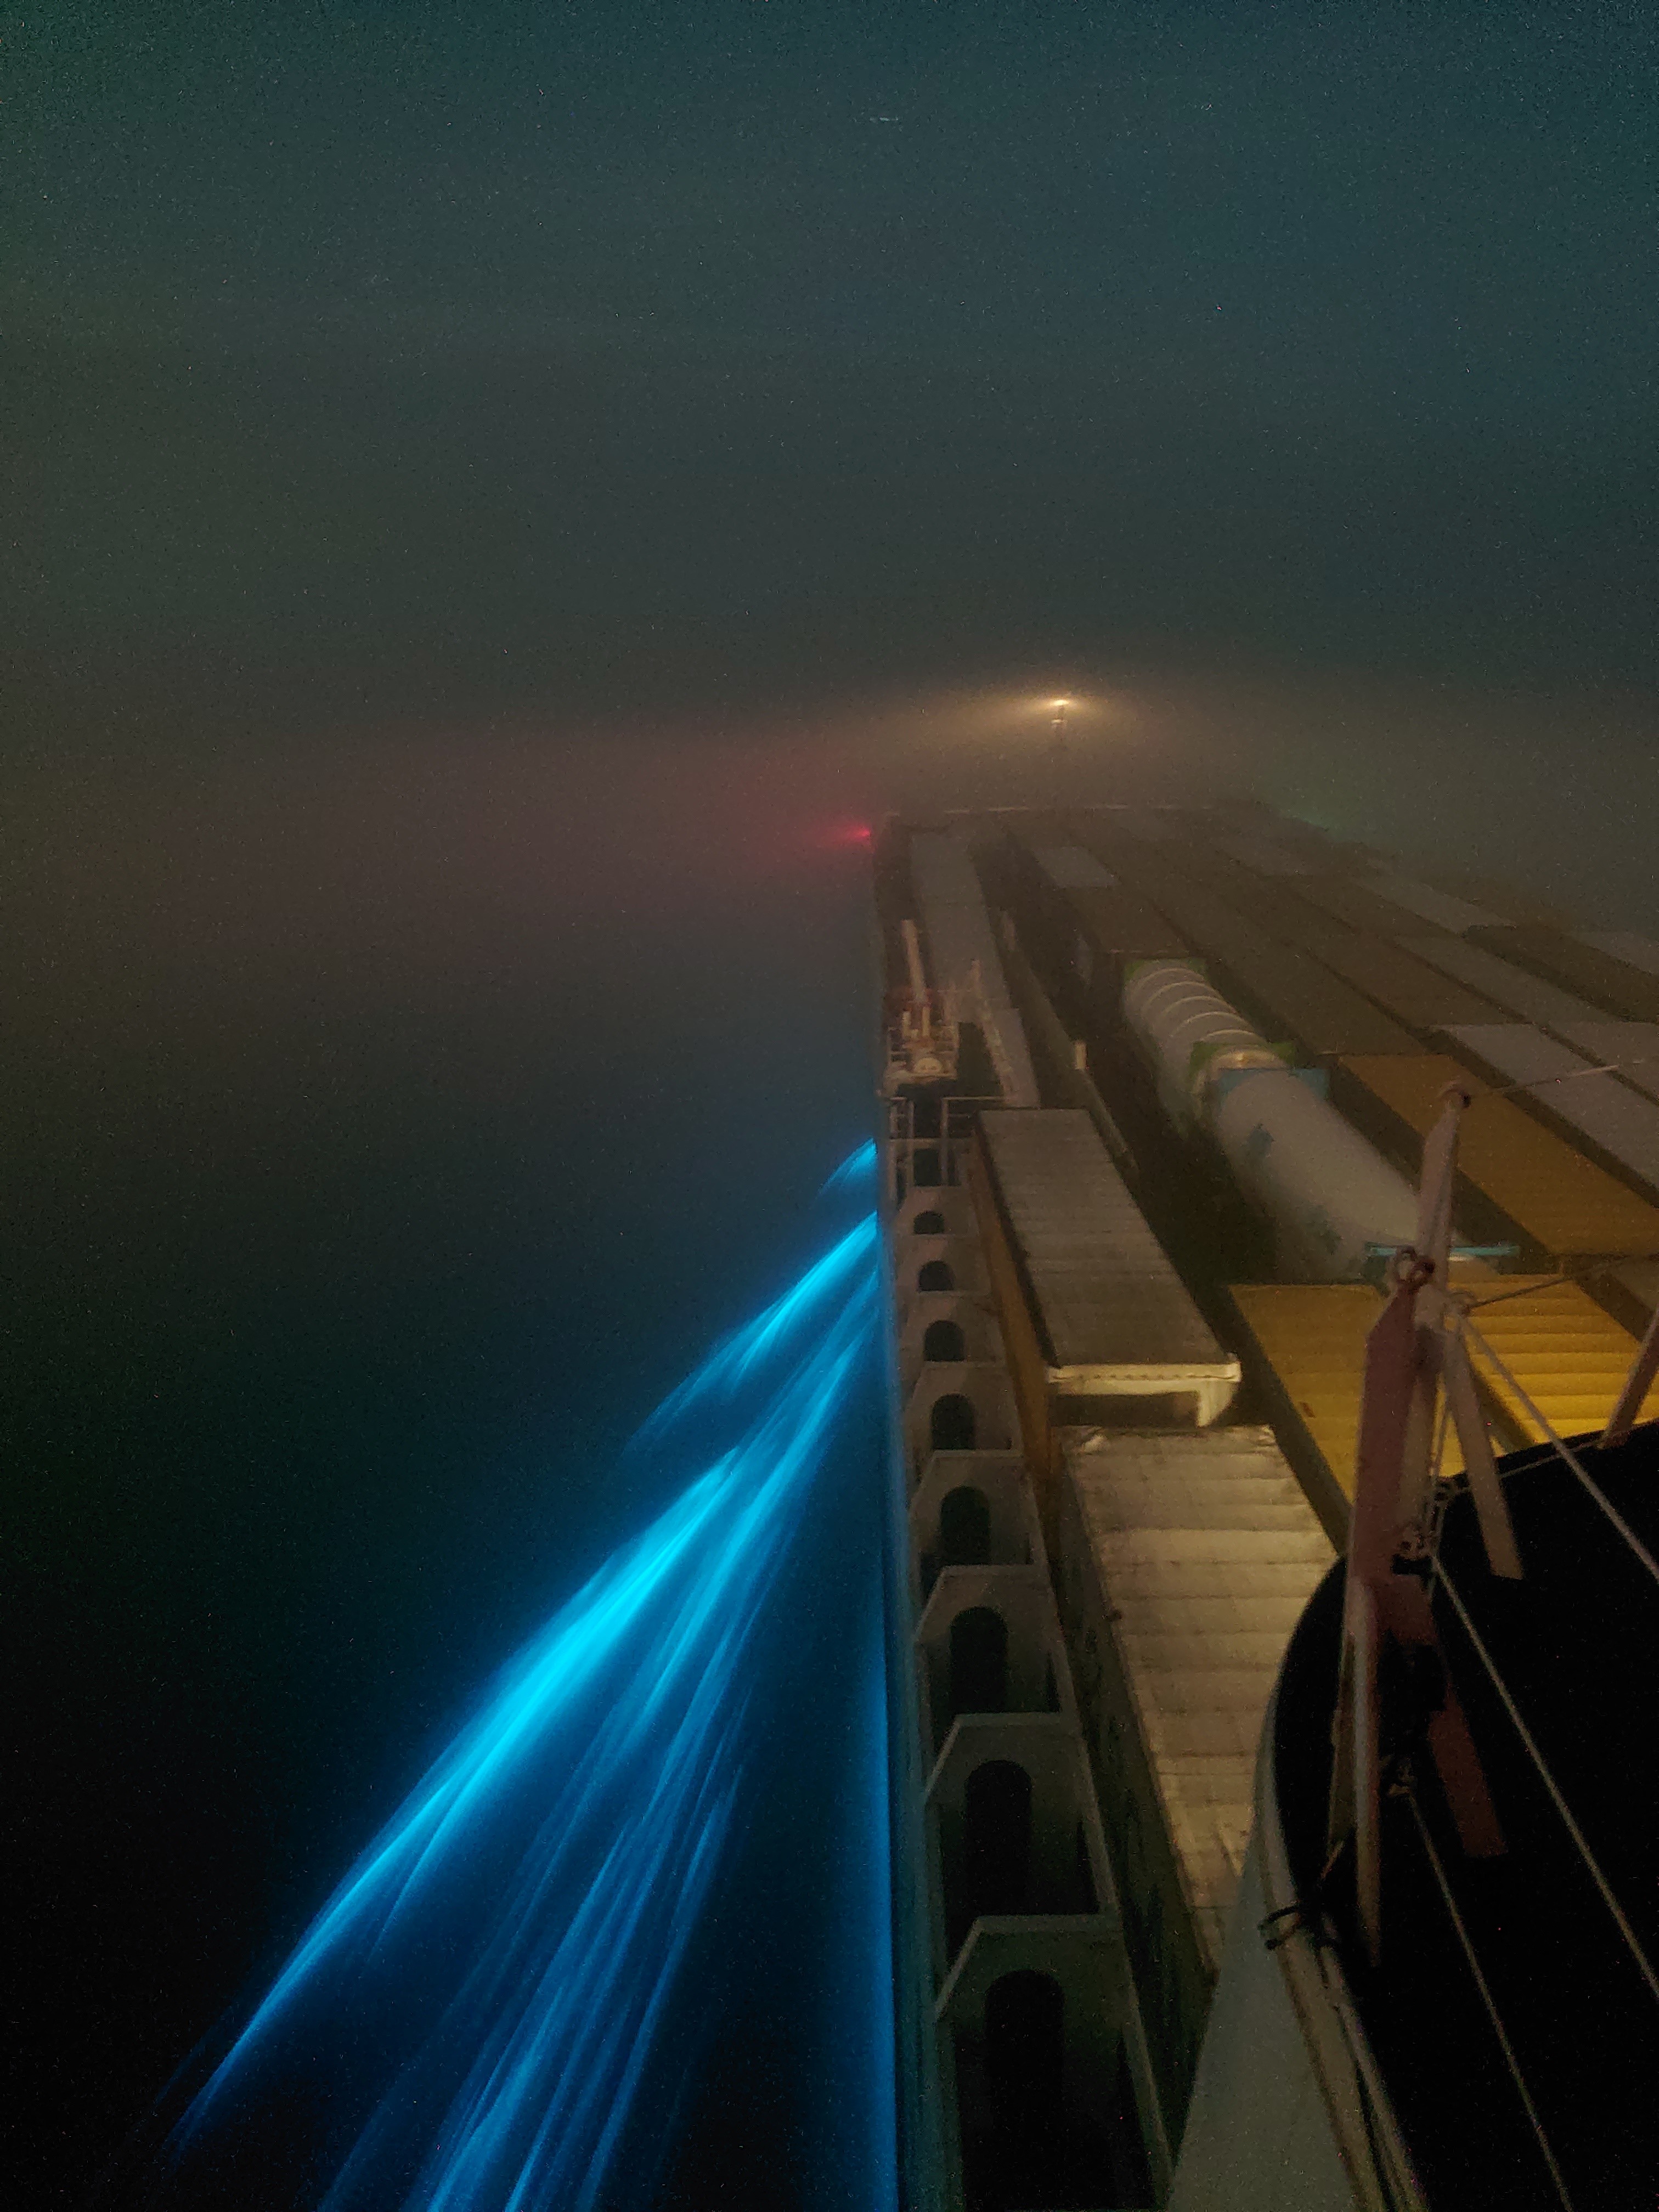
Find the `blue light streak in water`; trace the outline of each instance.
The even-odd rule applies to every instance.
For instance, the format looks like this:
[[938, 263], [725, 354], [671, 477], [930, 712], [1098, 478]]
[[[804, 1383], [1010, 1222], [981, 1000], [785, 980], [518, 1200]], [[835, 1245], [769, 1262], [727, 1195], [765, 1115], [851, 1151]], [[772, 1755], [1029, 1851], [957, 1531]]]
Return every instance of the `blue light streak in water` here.
[[872, 1138], [855, 1149], [827, 1178], [819, 1193], [820, 1197], [850, 1190], [859, 1190], [873, 1182], [877, 1164], [876, 1145]]
[[738, 1392], [750, 1385], [826, 1297], [835, 1297], [846, 1282], [873, 1267], [877, 1233], [874, 1215], [866, 1217], [760, 1315], [721, 1340], [697, 1369], [647, 1418], [634, 1440], [634, 1449], [663, 1437], [699, 1405], [729, 1405]]
[[[677, 2001], [752, 1778], [759, 1634], [813, 1484], [830, 1472], [855, 1374], [869, 1358], [878, 1315], [876, 1221], [866, 1216], [754, 1321], [724, 1341], [644, 1426], [634, 1446], [678, 1464], [717, 1427], [718, 1444], [672, 1505], [608, 1561], [503, 1671], [477, 1711], [340, 1884], [173, 2133], [165, 2202], [219, 2195], [240, 2168], [260, 2165], [259, 2203], [294, 2202], [331, 2211], [578, 2212], [642, 2200], [672, 2149]], [[872, 2205], [892, 2202], [890, 1967], [878, 1911], [864, 1931], [877, 1954], [878, 2015], [853, 2026], [881, 2078], [857, 2164], [874, 2166]], [[270, 2193], [270, 2147], [291, 2151], [296, 2102], [316, 2140], [289, 2198]], [[876, 1784], [864, 1818], [880, 1835], [875, 1878], [885, 1890], [885, 1790]], [[830, 1183], [847, 1188], [862, 1152]], [[879, 1771], [878, 1746], [866, 1753], [866, 1774]]]

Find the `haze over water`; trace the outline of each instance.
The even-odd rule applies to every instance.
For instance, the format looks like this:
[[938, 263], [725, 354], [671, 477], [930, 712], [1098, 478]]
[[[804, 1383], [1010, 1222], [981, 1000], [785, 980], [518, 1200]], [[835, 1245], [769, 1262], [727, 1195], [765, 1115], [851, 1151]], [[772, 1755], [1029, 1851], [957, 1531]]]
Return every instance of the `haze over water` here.
[[[1652, 653], [1652, 27], [1616, 10], [1316, 14], [1279, 9], [320, 8], [301, 26], [164, 3], [100, 16], [54, 0], [4, 21], [0, 774], [6, 817], [0, 960], [15, 1073], [4, 1094], [8, 1487], [16, 1546], [15, 1701], [22, 1720], [19, 2203], [72, 2205], [199, 2036], [264, 1978], [495, 1664], [662, 1501], [611, 1477], [617, 1446], [663, 1389], [800, 1264], [817, 1183], [870, 1124], [866, 891], [856, 828], [885, 806], [1250, 792], [1340, 832], [1528, 884], [1594, 922], [1650, 928], [1658, 750]], [[688, 2203], [766, 2183], [792, 2203], [809, 2142], [787, 2025], [793, 1996], [826, 1985], [836, 1868], [828, 1759], [768, 1802], [732, 1943], [751, 1979], [712, 2079], [730, 2137], [686, 2169]], [[848, 1583], [801, 1595], [811, 1741], [849, 1741], [860, 1684], [836, 1647], [858, 1539], [843, 1531]], [[1088, 700], [1057, 784], [1041, 702], [1059, 689]]]

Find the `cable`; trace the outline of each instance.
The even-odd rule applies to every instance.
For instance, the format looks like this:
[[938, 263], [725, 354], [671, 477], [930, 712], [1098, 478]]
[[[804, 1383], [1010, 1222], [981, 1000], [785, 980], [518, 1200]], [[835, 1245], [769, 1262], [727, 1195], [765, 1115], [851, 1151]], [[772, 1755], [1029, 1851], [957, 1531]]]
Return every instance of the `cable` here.
[[[1608, 1271], [1609, 1262], [1600, 1259], [1588, 1267], [1577, 1271], [1564, 1271], [1484, 1297], [1468, 1297], [1466, 1292], [1455, 1293], [1464, 1313], [1557, 1287], [1582, 1285]], [[1645, 1254], [1621, 1254], [1620, 1263], [1659, 1261], [1659, 1252]]]
[[1659, 1564], [1581, 1463], [1573, 1452], [1478, 1329], [1466, 1322], [1466, 1331], [1544, 1431], [1546, 1436], [1648, 1573], [1659, 1583]]
[[1569, 1807], [1542, 1754], [1443, 1563], [1436, 1562], [1438, 1581], [1450, 1599], [1469, 1640], [1499, 1696], [1534, 1767], [1543, 1783], [1653, 1997], [1659, 2002], [1659, 1978]]
[[1626, 1055], [1609, 1062], [1563, 1072], [1554, 1076], [1529, 1079], [1485, 1095], [1510, 1096], [1517, 1091], [1540, 1087], [1546, 1084], [1574, 1079], [1581, 1076], [1612, 1073], [1617, 1074], [1628, 1068], [1659, 1064], [1659, 1057], [1652, 1054]]
[[1547, 2166], [1561, 2204], [1572, 2212], [1572, 2201], [1480, 1963], [1415, 1796], [1409, 1786], [1403, 1790], [1448, 1912], [1514, 2085], [1525, 2110], [1540, 2153]]
[[1552, 1076], [1529, 1079], [1474, 1094], [1476, 1097], [1482, 1096], [1510, 1097], [1521, 1092], [1541, 1088], [1548, 1085], [1577, 1079], [1589, 1076], [1618, 1073], [1618, 1063], [1607, 1063], [1565, 1071]]

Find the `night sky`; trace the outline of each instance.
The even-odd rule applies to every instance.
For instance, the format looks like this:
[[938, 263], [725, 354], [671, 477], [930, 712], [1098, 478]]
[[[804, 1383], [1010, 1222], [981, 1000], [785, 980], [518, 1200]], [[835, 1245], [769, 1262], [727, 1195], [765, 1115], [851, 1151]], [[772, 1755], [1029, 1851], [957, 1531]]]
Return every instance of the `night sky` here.
[[[8, 1516], [21, 1531], [15, 1677], [22, 1724], [21, 2203], [71, 2206], [194, 2040], [271, 1964], [483, 1675], [653, 1504], [604, 1480], [617, 1442], [705, 1342], [788, 1279], [817, 1182], [867, 1125], [864, 890], [850, 826], [896, 799], [1027, 798], [1039, 693], [1079, 691], [1077, 790], [1253, 791], [1334, 829], [1530, 881], [1595, 921], [1652, 928], [1656, 665], [1656, 17], [1645, 8], [920, 5], [0, 5], [0, 969], [15, 1063], [2, 1103]], [[757, 2088], [754, 2140], [774, 2148], [790, 2124]]]
[[70, 7], [6, 9], [3, 325], [12, 352], [8, 658], [27, 744], [73, 731], [281, 725], [294, 715], [501, 708], [697, 718], [1002, 676], [1011, 666], [1335, 669], [1508, 684], [1630, 686], [1653, 675], [1655, 21], [1646, 9], [722, 5]]

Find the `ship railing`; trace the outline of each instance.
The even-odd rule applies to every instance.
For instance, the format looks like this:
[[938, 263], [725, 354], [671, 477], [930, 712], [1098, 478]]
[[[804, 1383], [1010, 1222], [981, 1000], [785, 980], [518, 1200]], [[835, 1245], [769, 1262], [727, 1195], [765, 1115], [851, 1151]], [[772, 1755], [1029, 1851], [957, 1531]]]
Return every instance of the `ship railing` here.
[[[1376, 1674], [1381, 1642], [1438, 1642], [1428, 1620], [1414, 1625], [1408, 1585], [1413, 1540], [1431, 1589], [1444, 1595], [1540, 1789], [1651, 2001], [1659, 2002], [1659, 1975], [1491, 1651], [1443, 1558], [1444, 1507], [1454, 1486], [1442, 1478], [1442, 1455], [1451, 1428], [1458, 1434], [1488, 1565], [1502, 1581], [1516, 1583], [1525, 1574], [1474, 1387], [1470, 1353], [1479, 1358], [1589, 1498], [1619, 1543], [1652, 1583], [1659, 1583], [1659, 1562], [1586, 1463], [1601, 1446], [1616, 1449], [1627, 1435], [1659, 1370], [1659, 1317], [1650, 1326], [1600, 1443], [1564, 1437], [1472, 1317], [1485, 1305], [1544, 1288], [1540, 1283], [1473, 1295], [1468, 1285], [1448, 1289], [1460, 1123], [1468, 1094], [1449, 1085], [1441, 1117], [1425, 1140], [1414, 1245], [1396, 1261], [1395, 1300], [1368, 1341], [1349, 1555], [1329, 1844], [1354, 1849], [1358, 1933], [1375, 1968], [1381, 1948], [1381, 1790], [1405, 1797], [1455, 1941], [1558, 2202], [1571, 2209], [1572, 2198], [1522, 2061], [1531, 2032], [1517, 2042], [1496, 2000], [1504, 1976], [1488, 1974], [1424, 1813], [1409, 1758], [1383, 1774]], [[1444, 1758], [1436, 1757], [1464, 1848], [1483, 1856], [1504, 1847], [1465, 1719], [1449, 1703]], [[1401, 1389], [1419, 1387], [1425, 1338], [1437, 1341], [1431, 1362], [1443, 1402], [1437, 1437], [1413, 1447], [1415, 1424], [1397, 1419]], [[1409, 1501], [1408, 1526], [1389, 1539], [1390, 1515]], [[1413, 1328], [1386, 1326], [1407, 1295]]]
[[[1430, 1553], [1431, 1587], [1443, 1593], [1564, 1832], [1606, 1911], [1616, 1936], [1653, 2000], [1659, 2004], [1659, 1973], [1577, 1817], [1441, 1553], [1437, 1524]], [[1458, 1899], [1456, 1891], [1413, 1791], [1405, 1790], [1413, 1822], [1455, 1936], [1559, 2203], [1572, 2212], [1573, 2199]], [[1447, 1317], [1535, 1424], [1553, 1455], [1583, 1488], [1621, 1545], [1655, 1583], [1659, 1584], [1659, 1563], [1584, 1463], [1584, 1445], [1565, 1437], [1469, 1316], [1481, 1305], [1526, 1293], [1499, 1291], [1486, 1300], [1465, 1297], [1453, 1301]], [[1615, 1448], [1625, 1441], [1659, 1368], [1659, 1319], [1656, 1315], [1598, 1446]], [[1446, 1431], [1443, 1418], [1436, 1450], [1435, 1477]], [[1436, 1480], [1435, 1487], [1443, 1502], [1452, 1484]]]
[[[1461, 1595], [1436, 1549], [1434, 1562], [1435, 1580], [1444, 1590], [1532, 1765], [1650, 1994], [1659, 2002], [1659, 1976], [1599, 1863], [1485, 1642], [1480, 1638]], [[1659, 1562], [1589, 1472], [1578, 1449], [1562, 1435], [1469, 1316], [1467, 1307], [1459, 1316], [1462, 1332], [1540, 1430], [1555, 1455], [1585, 1491], [1621, 1543], [1656, 1584], [1659, 1584]], [[1656, 1314], [1600, 1443], [1603, 1448], [1624, 1442], [1659, 1361], [1659, 1314]]]
[[887, 1102], [886, 1191], [890, 1205], [933, 1185], [954, 1188], [967, 1182], [967, 1156], [981, 1109], [1001, 1105], [1000, 1098], [951, 1096], [890, 1098]]

